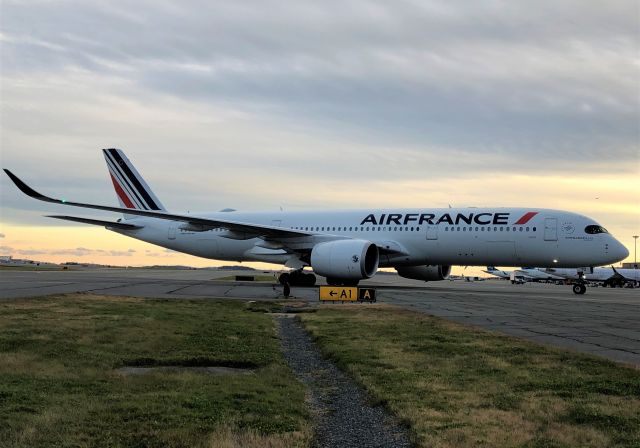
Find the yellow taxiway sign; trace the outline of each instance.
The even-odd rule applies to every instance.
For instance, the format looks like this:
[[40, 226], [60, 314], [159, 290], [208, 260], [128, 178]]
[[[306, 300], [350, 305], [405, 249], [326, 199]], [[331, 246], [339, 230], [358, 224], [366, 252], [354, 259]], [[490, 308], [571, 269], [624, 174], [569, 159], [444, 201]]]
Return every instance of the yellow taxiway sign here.
[[375, 289], [371, 288], [343, 287], [341, 286], [319, 286], [319, 297], [320, 301], [362, 301], [375, 302]]
[[321, 301], [358, 301], [358, 287], [325, 286], [320, 286], [319, 295]]

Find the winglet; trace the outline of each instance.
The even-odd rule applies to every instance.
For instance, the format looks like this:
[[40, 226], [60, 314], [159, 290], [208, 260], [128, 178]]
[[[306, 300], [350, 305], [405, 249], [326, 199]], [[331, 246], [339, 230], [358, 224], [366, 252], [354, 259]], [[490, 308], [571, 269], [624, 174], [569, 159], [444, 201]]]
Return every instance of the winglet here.
[[51, 202], [59, 202], [56, 200], [48, 197], [39, 193], [30, 187], [9, 170], [7, 169], [3, 169], [5, 172], [19, 189], [25, 194], [33, 198], [40, 200]]

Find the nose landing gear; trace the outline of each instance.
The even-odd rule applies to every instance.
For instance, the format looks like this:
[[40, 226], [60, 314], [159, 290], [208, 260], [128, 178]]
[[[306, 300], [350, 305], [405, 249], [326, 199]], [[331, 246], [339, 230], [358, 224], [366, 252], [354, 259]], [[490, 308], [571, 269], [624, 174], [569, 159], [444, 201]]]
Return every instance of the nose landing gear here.
[[586, 290], [586, 286], [585, 284], [580, 282], [581, 283], [574, 283], [572, 287], [573, 292], [576, 294], [580, 295], [585, 294]]

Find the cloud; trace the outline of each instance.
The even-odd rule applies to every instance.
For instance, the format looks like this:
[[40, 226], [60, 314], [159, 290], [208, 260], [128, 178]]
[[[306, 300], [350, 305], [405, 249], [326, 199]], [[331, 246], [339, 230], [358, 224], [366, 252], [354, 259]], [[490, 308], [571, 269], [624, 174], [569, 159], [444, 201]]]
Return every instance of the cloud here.
[[103, 256], [122, 257], [130, 257], [135, 250], [131, 249], [127, 250], [114, 250], [94, 249], [90, 249], [82, 247], [78, 247], [74, 249], [57, 249], [49, 251], [48, 250], [48, 254], [53, 255], [70, 255], [82, 257], [99, 255]]
[[[435, 205], [432, 200], [487, 202], [483, 181], [531, 201], [534, 187], [548, 177], [622, 176], [630, 180], [640, 172], [637, 85], [637, 22], [634, 2], [624, 1], [596, 5], [575, 0], [563, 2], [476, 2], [402, 1], [391, 4], [362, 0], [351, 3], [269, 0], [257, 2], [144, 2], [133, 12], [126, 2], [8, 2], [3, 5], [3, 106], [3, 161], [44, 192], [88, 202], [117, 203], [98, 149], [107, 146], [122, 146], [168, 208], [182, 210], [241, 209], [314, 208], [385, 200], [385, 205], [408, 196], [398, 185], [418, 185], [423, 194], [413, 206]], [[5, 221], [74, 225], [47, 221], [39, 216], [60, 208], [27, 200], [0, 175], [0, 195]], [[502, 193], [489, 195], [492, 204], [502, 203]], [[83, 216], [106, 216], [101, 212], [82, 210]], [[512, 183], [520, 173], [528, 182]], [[95, 29], [110, 30], [97, 37]]]
[[122, 250], [87, 249], [89, 248], [79, 247], [72, 249], [36, 249], [32, 248], [24, 249], [19, 249], [8, 246], [0, 246], [0, 253], [11, 255], [22, 255], [26, 256], [41, 255], [65, 256], [89, 257], [98, 255], [102, 256], [121, 257], [131, 257], [136, 252], [134, 249]]
[[16, 249], [12, 247], [6, 246], [0, 246], [0, 253], [7, 255], [21, 255], [25, 256], [42, 255], [48, 254], [48, 251], [44, 250], [36, 249], [28, 248], [30, 249]]
[[[449, 4], [433, 1], [387, 5], [363, 0], [347, 7], [336, 1], [323, 3], [274, 1], [232, 5], [227, 2], [150, 3], [139, 12], [131, 12], [124, 1], [104, 5], [75, 2], [58, 3], [6, 4], [3, 36], [8, 90], [20, 89], [16, 84], [35, 74], [44, 84], [38, 93], [45, 93], [50, 82], [98, 79], [105, 88], [96, 96], [135, 104], [147, 96], [168, 94], [195, 104], [222, 104], [238, 112], [265, 113], [303, 124], [346, 130], [370, 144], [381, 139], [414, 146], [426, 141], [428, 147], [452, 147], [512, 157], [552, 155], [579, 163], [599, 157], [602, 146], [628, 161], [638, 136], [637, 119], [635, 48], [637, 23], [628, 11], [635, 9], [632, 1], [591, 7], [580, 2], [543, 2], [533, 7], [525, 3], [496, 5], [491, 2]], [[557, 153], [558, 147], [578, 151], [565, 157]], [[24, 29], [19, 18], [28, 16], [33, 26]], [[94, 37], [96, 26], [111, 31]]]

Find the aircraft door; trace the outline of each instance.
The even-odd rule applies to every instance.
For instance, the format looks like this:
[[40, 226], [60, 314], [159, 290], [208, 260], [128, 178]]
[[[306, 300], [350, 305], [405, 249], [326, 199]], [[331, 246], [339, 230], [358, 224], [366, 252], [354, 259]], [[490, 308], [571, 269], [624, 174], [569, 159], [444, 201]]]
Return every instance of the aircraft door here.
[[172, 224], [171, 224], [168, 229], [168, 239], [171, 240], [175, 240], [176, 236], [176, 225]]
[[429, 240], [437, 240], [438, 238], [438, 226], [436, 225], [429, 225], [427, 226], [426, 235], [426, 239]]
[[546, 241], [557, 241], [557, 218], [545, 218], [544, 239]]

